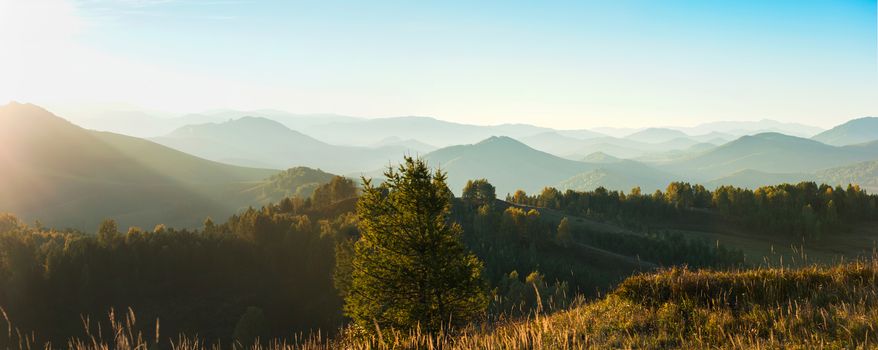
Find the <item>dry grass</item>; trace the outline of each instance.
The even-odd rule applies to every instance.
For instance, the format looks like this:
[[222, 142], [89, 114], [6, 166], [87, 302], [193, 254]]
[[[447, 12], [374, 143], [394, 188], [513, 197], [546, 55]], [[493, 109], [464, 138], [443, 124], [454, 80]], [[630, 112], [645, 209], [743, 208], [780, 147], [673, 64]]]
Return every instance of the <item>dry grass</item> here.
[[[568, 310], [549, 315], [533, 315], [526, 320], [498, 322], [490, 325], [475, 326], [452, 334], [428, 335], [418, 331], [406, 332], [380, 329], [365, 335], [348, 328], [331, 340], [319, 334], [260, 343], [248, 347], [254, 349], [554, 349], [611, 348], [660, 349], [669, 348], [698, 349], [828, 349], [875, 348], [878, 321], [878, 259], [871, 260], [825, 267], [816, 266], [796, 269], [766, 268], [735, 272], [695, 271], [679, 268], [631, 277], [605, 298], [589, 303], [579, 303]], [[161, 340], [158, 327], [148, 336], [138, 332], [134, 313], [129, 310], [124, 316], [111, 314], [111, 329], [101, 330], [86, 325], [86, 336], [71, 340], [61, 348], [81, 350], [112, 349], [146, 349], [168, 348], [178, 350], [242, 348], [240, 344], [210, 344], [197, 338], [181, 336]], [[20, 335], [10, 327], [8, 347], [24, 349], [37, 348], [60, 348], [52, 344], [35, 345], [33, 335]]]

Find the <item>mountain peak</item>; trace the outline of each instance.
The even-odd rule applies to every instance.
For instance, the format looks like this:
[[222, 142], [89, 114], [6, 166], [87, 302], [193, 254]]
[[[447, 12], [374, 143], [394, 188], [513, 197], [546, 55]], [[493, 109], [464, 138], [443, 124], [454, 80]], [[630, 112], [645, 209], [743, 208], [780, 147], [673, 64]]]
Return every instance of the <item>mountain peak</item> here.
[[257, 127], [267, 127], [281, 129], [290, 129], [281, 123], [274, 120], [263, 117], [253, 116], [245, 116], [240, 118], [231, 120], [220, 124], [226, 124], [230, 125], [239, 126], [247, 125]]
[[526, 145], [519, 141], [507, 136], [492, 136], [488, 138], [477, 143], [476, 145], [484, 146], [491, 145], [501, 145], [506, 146], [527, 147]]
[[869, 116], [851, 120], [814, 136], [812, 139], [828, 144], [837, 146], [841, 146], [857, 144], [878, 140], [878, 118]]
[[621, 159], [610, 155], [603, 152], [597, 151], [599, 152], [594, 152], [588, 155], [582, 159], [583, 162], [594, 163], [610, 163], [617, 162], [621, 161]]
[[[14, 123], [16, 127], [41, 128], [55, 127], [62, 128], [79, 128], [65, 119], [57, 116], [51, 112], [39, 106], [29, 103], [20, 103], [14, 101], [0, 107], [0, 122]], [[3, 129], [10, 129], [6, 127]]]

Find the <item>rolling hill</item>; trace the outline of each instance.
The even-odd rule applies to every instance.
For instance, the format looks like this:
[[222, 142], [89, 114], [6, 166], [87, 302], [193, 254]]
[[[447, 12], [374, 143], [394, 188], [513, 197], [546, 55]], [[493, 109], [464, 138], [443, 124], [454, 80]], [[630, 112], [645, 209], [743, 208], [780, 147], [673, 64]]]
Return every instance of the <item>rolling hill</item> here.
[[816, 135], [812, 139], [826, 144], [838, 146], [843, 146], [869, 142], [878, 140], [878, 117], [863, 117], [865, 118], [854, 119]]
[[587, 186], [597, 187], [602, 186], [612, 189], [627, 190], [634, 186], [653, 187], [656, 183], [664, 182], [661, 186], [665, 186], [670, 175], [633, 161], [626, 161], [602, 163], [585, 163], [561, 158], [529, 147], [523, 143], [508, 137], [492, 137], [475, 144], [448, 147], [429, 153], [425, 157], [432, 166], [437, 166], [448, 173], [448, 182], [453, 191], [459, 192], [468, 179], [486, 178], [496, 187], [498, 194], [511, 193], [520, 188], [528, 192], [536, 192], [547, 186], [557, 186], [564, 181], [581, 174], [600, 170], [600, 175], [582, 175], [590, 177], [588, 181], [564, 182], [571, 188], [583, 189]]
[[133, 225], [148, 227], [160, 223], [189, 227], [198, 226], [206, 216], [223, 217], [252, 202], [240, 192], [278, 171], [232, 166], [205, 160], [138, 138], [83, 129], [35, 105], [13, 103], [0, 108], [0, 165], [5, 179], [0, 184], [0, 212], [10, 212], [28, 220], [38, 220], [46, 224], [92, 230], [105, 216], [117, 219], [122, 227]]
[[668, 162], [658, 165], [660, 169], [677, 174], [693, 181], [705, 181], [730, 175], [740, 171], [749, 169], [761, 172], [780, 174], [787, 173], [811, 173], [821, 169], [840, 166], [861, 161], [872, 160], [878, 156], [878, 144], [838, 147], [827, 145], [816, 141], [777, 133], [764, 133], [743, 137], [695, 156]]
[[245, 117], [220, 123], [210, 123], [184, 126], [165, 136], [152, 139], [156, 142], [181, 151], [211, 160], [246, 166], [260, 164], [275, 168], [286, 168], [296, 166], [305, 166], [324, 169], [336, 173], [351, 173], [379, 167], [408, 153], [416, 153], [405, 146], [398, 145], [384, 146], [374, 148], [331, 145], [289, 128], [278, 122], [263, 117]]
[[862, 188], [872, 193], [878, 193], [878, 160], [873, 161], [867, 161], [839, 167], [821, 170], [815, 173], [815, 178], [820, 181], [828, 184], [844, 186], [848, 184], [857, 184]]
[[781, 122], [768, 119], [763, 119], [756, 121], [721, 121], [704, 123], [693, 127], [675, 128], [692, 135], [696, 135], [717, 132], [738, 137], [746, 135], [753, 135], [766, 132], [777, 132], [799, 137], [811, 137], [825, 130], [813, 126], [796, 123]]
[[649, 128], [647, 129], [636, 132], [625, 137], [625, 139], [646, 143], [660, 143], [682, 138], [685, 139], [690, 136], [681, 131], [667, 128]]
[[551, 131], [551, 129], [522, 124], [507, 124], [491, 126], [485, 126], [465, 124], [444, 121], [428, 117], [421, 117], [409, 116], [401, 117], [341, 121], [309, 126], [301, 129], [302, 132], [329, 143], [348, 145], [371, 145], [389, 137], [398, 137], [408, 139], [415, 139], [421, 142], [439, 147], [444, 147], [453, 145], [474, 143], [494, 135], [503, 135], [513, 137], [521, 137]]

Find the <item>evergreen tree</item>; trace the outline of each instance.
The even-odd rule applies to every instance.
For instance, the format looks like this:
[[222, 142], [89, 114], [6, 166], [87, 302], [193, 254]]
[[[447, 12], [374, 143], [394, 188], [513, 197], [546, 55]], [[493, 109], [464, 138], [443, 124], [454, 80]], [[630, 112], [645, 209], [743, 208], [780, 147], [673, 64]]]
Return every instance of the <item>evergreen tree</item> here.
[[374, 330], [375, 326], [408, 329], [420, 326], [422, 330], [433, 332], [449, 326], [464, 324], [480, 314], [488, 306], [484, 282], [481, 276], [482, 264], [461, 242], [462, 229], [455, 223], [449, 223], [451, 193], [447, 187], [445, 174], [439, 171], [432, 173], [424, 161], [407, 157], [397, 172], [390, 168], [385, 174], [387, 181], [379, 186], [373, 186], [369, 180], [364, 180], [363, 194], [357, 205], [361, 237], [355, 245], [354, 256], [351, 263], [351, 286], [345, 298], [345, 312], [363, 329]]

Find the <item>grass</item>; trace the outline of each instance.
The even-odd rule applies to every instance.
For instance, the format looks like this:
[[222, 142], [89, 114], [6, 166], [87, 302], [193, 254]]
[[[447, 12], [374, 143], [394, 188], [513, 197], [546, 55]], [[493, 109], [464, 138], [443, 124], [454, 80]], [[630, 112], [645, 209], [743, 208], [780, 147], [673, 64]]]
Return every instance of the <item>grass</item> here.
[[[591, 302], [580, 301], [568, 309], [551, 315], [535, 314], [525, 319], [500, 321], [471, 327], [449, 334], [429, 335], [416, 330], [408, 332], [381, 330], [360, 334], [348, 328], [331, 340], [320, 334], [256, 343], [246, 347], [254, 349], [558, 349], [611, 348], [662, 349], [668, 348], [729, 349], [830, 349], [875, 348], [878, 332], [878, 258], [850, 263], [796, 268], [762, 268], [738, 271], [689, 270], [682, 267], [629, 277], [610, 295]], [[168, 348], [178, 350], [244, 348], [243, 344], [213, 344], [196, 337], [179, 336], [172, 338], [161, 338], [158, 321], [140, 329], [132, 310], [122, 315], [110, 314], [109, 328], [101, 329], [84, 318], [85, 336], [73, 339], [62, 346], [55, 344], [36, 344], [36, 336], [20, 334], [9, 325], [5, 347], [22, 349], [41, 348], [64, 348], [81, 350], [114, 349], [146, 349]]]

